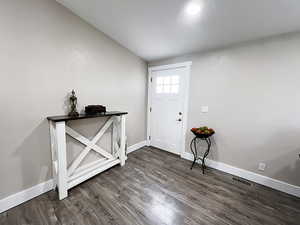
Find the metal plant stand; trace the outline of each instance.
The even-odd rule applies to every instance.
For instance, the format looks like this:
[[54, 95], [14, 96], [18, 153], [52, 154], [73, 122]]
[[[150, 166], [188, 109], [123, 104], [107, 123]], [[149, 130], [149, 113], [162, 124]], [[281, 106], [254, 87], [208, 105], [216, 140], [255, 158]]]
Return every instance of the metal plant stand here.
[[[202, 170], [203, 174], [206, 167], [205, 162], [205, 160], [208, 155], [210, 151], [211, 146], [211, 142], [210, 137], [205, 138], [197, 137], [197, 136], [193, 138], [190, 144], [190, 148], [193, 154], [194, 158], [194, 160], [191, 167], [191, 170], [198, 159], [202, 160]], [[205, 152], [203, 157], [198, 156], [197, 147], [197, 139], [199, 139], [206, 142], [208, 146], [206, 152]]]

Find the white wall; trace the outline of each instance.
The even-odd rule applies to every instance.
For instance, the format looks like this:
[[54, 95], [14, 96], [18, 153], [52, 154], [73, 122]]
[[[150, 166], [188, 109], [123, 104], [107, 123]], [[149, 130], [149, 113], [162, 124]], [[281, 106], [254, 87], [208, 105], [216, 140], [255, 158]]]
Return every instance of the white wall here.
[[[193, 61], [192, 69], [190, 93], [188, 123], [188, 129], [196, 126], [207, 125], [215, 129], [216, 133], [214, 140], [214, 144], [210, 158], [237, 167], [251, 171], [295, 185], [300, 186], [300, 160], [298, 156], [300, 152], [300, 33], [284, 35], [273, 38], [246, 43], [238, 46], [203, 54], [198, 54], [170, 59], [157, 62], [151, 62], [150, 65], [160, 65], [189, 60]], [[268, 165], [264, 173], [257, 170], [259, 162], [264, 162]], [[209, 106], [209, 113], [201, 114], [201, 106]], [[188, 130], [187, 143], [193, 138]], [[189, 151], [188, 144], [185, 151]]]
[[[74, 88], [77, 92], [80, 110], [86, 104], [103, 104], [108, 106], [108, 110], [121, 110], [129, 112], [127, 123], [127, 133], [129, 145], [145, 140], [146, 93], [146, 76], [147, 66], [145, 62], [86, 23], [53, 0], [0, 0], [0, 106], [0, 142], [1, 146], [0, 169], [0, 199], [17, 192], [47, 180], [51, 177], [49, 138], [48, 125], [45, 117], [52, 115], [64, 114], [66, 109], [66, 95]], [[87, 123], [83, 121], [74, 123], [76, 129], [83, 130], [88, 125], [96, 129], [95, 119]], [[87, 132], [92, 136], [96, 130]]]

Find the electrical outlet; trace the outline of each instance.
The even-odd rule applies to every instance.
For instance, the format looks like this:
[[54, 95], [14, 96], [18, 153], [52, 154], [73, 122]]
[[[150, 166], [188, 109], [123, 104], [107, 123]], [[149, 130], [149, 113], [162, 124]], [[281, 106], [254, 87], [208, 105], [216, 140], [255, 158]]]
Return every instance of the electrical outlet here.
[[266, 164], [264, 163], [259, 163], [258, 170], [263, 171], [265, 170], [266, 166]]

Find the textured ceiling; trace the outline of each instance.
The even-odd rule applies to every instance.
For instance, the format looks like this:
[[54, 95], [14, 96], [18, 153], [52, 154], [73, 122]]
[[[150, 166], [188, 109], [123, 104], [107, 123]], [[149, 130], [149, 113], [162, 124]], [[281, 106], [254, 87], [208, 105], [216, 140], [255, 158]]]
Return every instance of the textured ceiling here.
[[[192, 0], [188, 1], [182, 0], [69, 0], [58, 0], [58, 1], [88, 22], [139, 56], [148, 61], [155, 60], [218, 48], [245, 41], [257, 39], [278, 34], [292, 32], [300, 30], [300, 0], [294, 0]], [[186, 13], [188, 6], [191, 2], [198, 5], [199, 14], [193, 15]]]

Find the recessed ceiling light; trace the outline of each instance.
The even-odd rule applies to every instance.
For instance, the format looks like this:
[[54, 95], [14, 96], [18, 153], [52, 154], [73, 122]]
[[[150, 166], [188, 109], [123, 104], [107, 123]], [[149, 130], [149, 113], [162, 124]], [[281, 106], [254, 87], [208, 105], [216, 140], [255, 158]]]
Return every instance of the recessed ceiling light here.
[[192, 2], [187, 5], [185, 10], [187, 14], [193, 16], [198, 15], [201, 11], [202, 8], [201, 5], [194, 2]]

